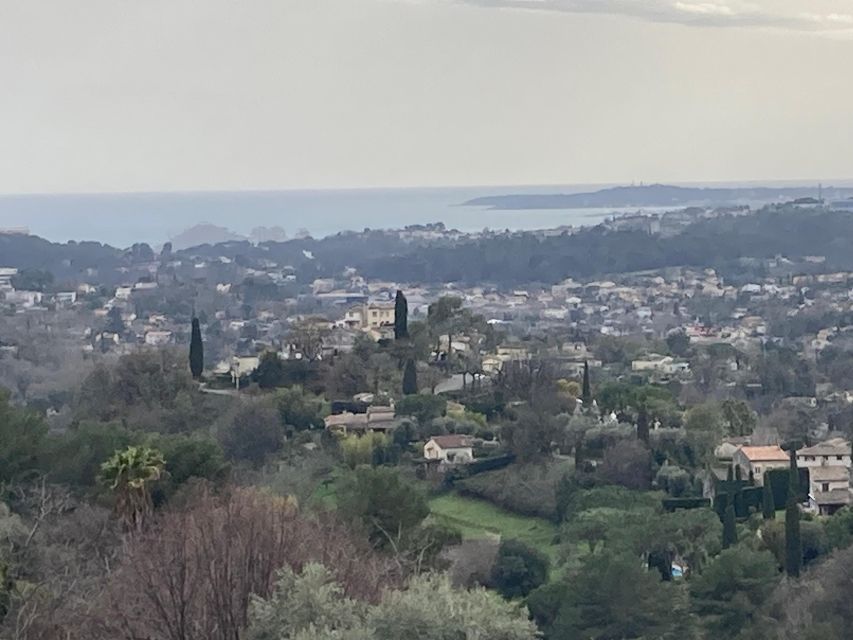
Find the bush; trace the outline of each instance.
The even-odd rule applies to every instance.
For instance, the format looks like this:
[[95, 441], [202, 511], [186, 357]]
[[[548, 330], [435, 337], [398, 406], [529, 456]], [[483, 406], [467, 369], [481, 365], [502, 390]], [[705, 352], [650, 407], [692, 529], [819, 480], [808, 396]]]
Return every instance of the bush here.
[[403, 415], [415, 417], [421, 425], [425, 425], [436, 418], [443, 416], [446, 410], [447, 400], [441, 396], [424, 394], [418, 394], [405, 397], [396, 403], [396, 411], [397, 415]]
[[219, 435], [220, 442], [227, 457], [232, 460], [245, 461], [257, 466], [263, 463], [270, 454], [276, 453], [281, 449], [284, 437], [284, 431], [276, 411], [257, 403], [251, 403], [240, 407], [231, 421], [225, 424]]
[[621, 442], [609, 448], [605, 451], [603, 463], [597, 469], [597, 475], [606, 482], [621, 485], [630, 489], [640, 490], [649, 489], [651, 485], [651, 458], [649, 449], [641, 442], [634, 440]]
[[378, 548], [390, 544], [389, 536], [401, 536], [408, 533], [420, 524], [429, 513], [429, 508], [425, 497], [418, 488], [404, 480], [396, 469], [387, 467], [374, 468], [362, 466], [353, 471], [345, 479], [338, 492], [338, 505], [340, 513], [352, 521], [360, 522], [365, 528], [372, 544]]
[[550, 584], [532, 593], [528, 601], [532, 616], [547, 637], [555, 640], [566, 638], [594, 638], [599, 639], [684, 637], [686, 613], [682, 611], [681, 591], [672, 584], [660, 580], [658, 573], [646, 570], [633, 554], [618, 554], [605, 553], [587, 555], [579, 572], [556, 583]]
[[661, 498], [660, 494], [656, 492], [639, 492], [630, 490], [620, 486], [611, 485], [599, 486], [586, 486], [581, 479], [567, 476], [561, 480], [559, 487], [560, 512], [561, 520], [569, 520], [584, 511], [596, 508], [607, 508], [623, 510], [646, 509], [659, 509]]
[[723, 551], [700, 575], [690, 582], [690, 593], [692, 597], [694, 611], [699, 614], [711, 637], [726, 638], [735, 637], [753, 617], [757, 608], [767, 600], [778, 580], [778, 572], [774, 558], [765, 551], [754, 551], [740, 547], [734, 547]]
[[682, 509], [711, 508], [711, 500], [706, 498], [689, 497], [687, 498], [664, 498], [662, 501], [662, 505], [665, 510], [669, 512], [673, 512]]
[[134, 436], [117, 423], [83, 422], [64, 433], [49, 439], [48, 470], [52, 481], [77, 487], [92, 487], [96, 486], [101, 464], [111, 456], [115, 451], [124, 449], [132, 444], [138, 444], [139, 438]]
[[353, 470], [360, 465], [375, 465], [393, 461], [394, 453], [397, 449], [388, 436], [381, 433], [367, 433], [363, 435], [350, 435], [340, 439], [340, 448], [344, 463]]
[[327, 407], [321, 398], [305, 392], [298, 385], [290, 388], [281, 389], [276, 394], [277, 408], [282, 424], [297, 430], [303, 430], [325, 427], [323, 418], [327, 411]]
[[[456, 488], [464, 495], [469, 495], [486, 500], [502, 508], [524, 515], [554, 519], [556, 515], [556, 488], [562, 476], [570, 470], [569, 464], [553, 462], [549, 464], [525, 465], [515, 463], [498, 470], [485, 472], [456, 482]], [[499, 464], [506, 464], [507, 457], [488, 459], [482, 463]]]
[[[768, 470], [764, 475], [764, 482], [770, 481], [774, 499], [774, 504], [778, 506], [787, 504], [788, 490], [790, 483], [790, 473], [787, 467], [783, 469], [776, 469]], [[806, 499], [806, 489], [809, 485], [808, 480], [808, 471], [805, 469], [800, 469], [800, 484], [801, 490], [798, 498], [798, 502], [804, 502]]]
[[[817, 521], [800, 520], [800, 530], [804, 564], [808, 564], [827, 554], [830, 550], [830, 544], [829, 539], [822, 523]], [[773, 553], [780, 566], [784, 566], [786, 550], [785, 541], [785, 527], [783, 522], [777, 521], [770, 521], [762, 528], [762, 541], [765, 548]]]
[[841, 549], [850, 546], [853, 541], [853, 509], [846, 507], [841, 509], [834, 514], [826, 521], [825, 526], [828, 542], [833, 549]]
[[491, 586], [508, 599], [519, 597], [524, 597], [547, 581], [549, 568], [549, 561], [542, 553], [516, 540], [508, 540], [501, 543], [496, 561], [491, 573]]
[[692, 480], [690, 474], [685, 470], [675, 465], [664, 464], [658, 472], [655, 479], [655, 485], [659, 488], [675, 498], [683, 497], [692, 491]]

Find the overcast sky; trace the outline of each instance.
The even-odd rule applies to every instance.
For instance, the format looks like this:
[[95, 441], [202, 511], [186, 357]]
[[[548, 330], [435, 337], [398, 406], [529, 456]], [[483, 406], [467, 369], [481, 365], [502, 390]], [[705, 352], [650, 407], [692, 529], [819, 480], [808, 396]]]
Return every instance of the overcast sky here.
[[837, 0], [365, 0], [0, 0], [0, 193], [573, 183], [853, 178], [853, 1]]

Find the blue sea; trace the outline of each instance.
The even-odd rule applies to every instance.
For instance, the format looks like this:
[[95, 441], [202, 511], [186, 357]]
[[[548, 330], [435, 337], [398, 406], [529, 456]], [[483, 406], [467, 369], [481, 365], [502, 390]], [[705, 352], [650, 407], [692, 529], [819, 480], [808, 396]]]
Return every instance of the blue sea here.
[[502, 211], [476, 207], [459, 206], [465, 201], [482, 196], [525, 193], [573, 193], [599, 189], [606, 185], [475, 187], [212, 192], [0, 196], [0, 228], [25, 227], [33, 234], [55, 241], [93, 240], [121, 247], [144, 241], [156, 247], [196, 224], [208, 223], [227, 228], [242, 235], [248, 235], [253, 228], [279, 226], [291, 237], [304, 229], [316, 238], [347, 230], [399, 228], [407, 225], [442, 222], [448, 227], [465, 231], [550, 228], [567, 225], [576, 226], [595, 224], [620, 211], [614, 209]]

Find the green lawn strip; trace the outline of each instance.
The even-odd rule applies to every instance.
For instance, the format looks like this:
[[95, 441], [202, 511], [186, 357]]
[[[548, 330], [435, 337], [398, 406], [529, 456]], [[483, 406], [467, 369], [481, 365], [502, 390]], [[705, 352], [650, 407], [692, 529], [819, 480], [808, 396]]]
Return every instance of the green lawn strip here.
[[497, 536], [506, 539], [517, 539], [543, 552], [553, 561], [557, 560], [558, 548], [552, 543], [558, 529], [550, 522], [544, 519], [524, 516], [512, 513], [482, 500], [460, 496], [456, 494], [446, 494], [430, 500], [430, 510], [437, 519], [455, 527], [460, 530], [464, 538], [473, 539]]

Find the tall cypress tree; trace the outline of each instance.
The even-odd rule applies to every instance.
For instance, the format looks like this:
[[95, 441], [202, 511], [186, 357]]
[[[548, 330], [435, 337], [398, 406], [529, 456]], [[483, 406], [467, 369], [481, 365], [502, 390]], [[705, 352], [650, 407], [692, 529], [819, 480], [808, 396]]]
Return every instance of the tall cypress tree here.
[[800, 486], [800, 480], [796, 457], [796, 449], [793, 445], [789, 451], [789, 494], [793, 494], [799, 500]]
[[582, 399], [584, 408], [589, 409], [592, 403], [592, 396], [588, 361], [584, 361], [582, 391]]
[[402, 382], [402, 391], [404, 395], [413, 395], [418, 393], [417, 371], [416, 368], [415, 361], [411, 358], [407, 360], [404, 370]]
[[799, 577], [802, 566], [803, 555], [800, 528], [800, 512], [795, 495], [789, 494], [786, 505], [785, 520], [785, 530], [786, 534], [785, 539], [786, 545], [785, 568], [787, 574], [792, 577]]
[[773, 493], [769, 477], [766, 477], [763, 485], [762, 504], [762, 513], [765, 520], [771, 520], [775, 518], [775, 505]]
[[722, 545], [724, 549], [728, 548], [737, 544], [737, 535], [735, 509], [734, 505], [730, 500], [725, 512], [723, 526]]
[[190, 369], [194, 379], [199, 380], [203, 372], [204, 365], [203, 342], [198, 318], [193, 318], [192, 323], [192, 329], [189, 356]]
[[748, 510], [746, 506], [741, 483], [738, 483], [734, 498], [735, 512], [736, 516], [745, 517], [748, 515]]
[[397, 290], [395, 300], [394, 330], [395, 340], [399, 340], [408, 338], [408, 310], [407, 299], [401, 290]]
[[647, 411], [645, 406], [641, 406], [638, 414], [637, 425], [637, 435], [638, 439], [648, 444], [649, 440], [649, 424]]
[[727, 482], [733, 482], [734, 478], [734, 472], [733, 465], [730, 465], [727, 470]]
[[799, 475], [796, 463], [796, 450], [793, 446], [790, 451], [789, 491], [786, 503], [785, 524], [786, 535], [785, 540], [786, 547], [785, 566], [786, 573], [792, 577], [799, 577], [802, 567], [803, 555], [800, 526], [800, 512], [798, 503], [799, 485]]

